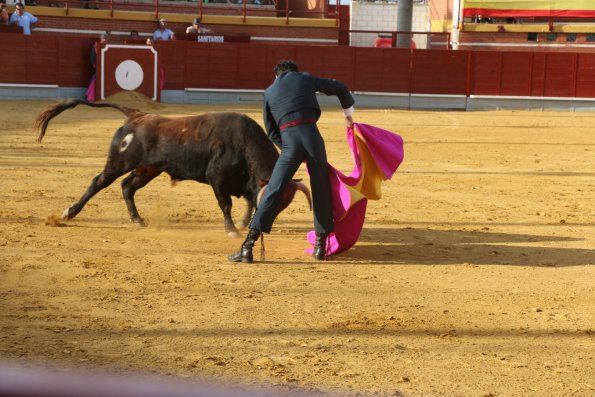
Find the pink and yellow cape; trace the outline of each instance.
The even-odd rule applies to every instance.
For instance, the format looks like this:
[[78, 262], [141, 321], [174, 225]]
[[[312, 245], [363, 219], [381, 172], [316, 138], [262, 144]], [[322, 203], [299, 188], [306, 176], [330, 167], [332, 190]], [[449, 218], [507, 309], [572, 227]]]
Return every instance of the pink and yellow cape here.
[[[354, 168], [350, 175], [346, 176], [335, 168], [329, 165], [329, 177], [331, 188], [335, 231], [331, 234], [327, 248], [327, 255], [337, 254], [351, 248], [357, 241], [363, 227], [368, 200], [377, 200], [381, 198], [381, 182], [391, 178], [403, 160], [404, 155], [403, 142], [402, 138], [398, 135], [374, 126], [358, 123], [347, 130], [347, 139], [354, 161]], [[314, 230], [307, 234], [308, 243], [314, 244], [316, 236]], [[314, 248], [309, 248], [305, 252], [312, 253]]]

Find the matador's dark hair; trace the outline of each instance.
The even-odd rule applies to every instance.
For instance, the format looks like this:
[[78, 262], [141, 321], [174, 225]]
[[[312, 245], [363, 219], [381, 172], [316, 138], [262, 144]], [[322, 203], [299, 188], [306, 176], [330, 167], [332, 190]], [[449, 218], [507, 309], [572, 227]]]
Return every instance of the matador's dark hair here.
[[291, 60], [287, 60], [283, 59], [275, 66], [274, 71], [277, 76], [286, 71], [298, 72], [298, 66], [296, 62]]

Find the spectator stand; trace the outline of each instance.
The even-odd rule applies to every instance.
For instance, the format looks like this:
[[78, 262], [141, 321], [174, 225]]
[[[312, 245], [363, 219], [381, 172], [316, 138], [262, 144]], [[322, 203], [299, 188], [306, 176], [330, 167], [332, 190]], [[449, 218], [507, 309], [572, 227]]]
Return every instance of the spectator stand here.
[[[41, 7], [49, 7], [66, 10], [65, 14], [69, 14], [68, 10], [77, 10], [82, 9], [89, 10], [108, 11], [114, 15], [114, 13], [128, 11], [145, 12], [153, 14], [156, 20], [162, 17], [161, 12], [182, 14], [197, 15], [201, 18], [206, 15], [223, 15], [249, 17], [254, 16], [259, 16], [278, 17], [279, 12], [285, 13], [284, 9], [279, 9], [277, 5], [273, 3], [265, 5], [263, 4], [255, 4], [253, 0], [243, 0], [239, 2], [235, 2], [208, 3], [196, 1], [174, 1], [152, 0], [35, 0], [35, 5]], [[287, 10], [287, 12], [293, 12], [293, 10]]]

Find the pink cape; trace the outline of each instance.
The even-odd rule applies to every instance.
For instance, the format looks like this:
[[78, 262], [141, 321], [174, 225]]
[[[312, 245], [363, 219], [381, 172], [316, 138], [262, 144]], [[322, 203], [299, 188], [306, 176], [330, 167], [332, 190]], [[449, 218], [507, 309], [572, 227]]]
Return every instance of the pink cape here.
[[[347, 140], [355, 163], [353, 170], [348, 177], [329, 164], [329, 180], [331, 187], [335, 231], [330, 236], [327, 246], [327, 255], [337, 254], [351, 248], [357, 241], [363, 227], [368, 200], [377, 200], [381, 198], [381, 182], [392, 178], [404, 157], [403, 141], [400, 136], [391, 132], [369, 125], [356, 123], [354, 127], [347, 130]], [[316, 238], [315, 231], [310, 231], [307, 236], [308, 242], [313, 245]], [[312, 247], [305, 251], [312, 254]]]
[[94, 74], [90, 82], [86, 92], [86, 100], [90, 102], [95, 102], [95, 91], [96, 79], [96, 75]]

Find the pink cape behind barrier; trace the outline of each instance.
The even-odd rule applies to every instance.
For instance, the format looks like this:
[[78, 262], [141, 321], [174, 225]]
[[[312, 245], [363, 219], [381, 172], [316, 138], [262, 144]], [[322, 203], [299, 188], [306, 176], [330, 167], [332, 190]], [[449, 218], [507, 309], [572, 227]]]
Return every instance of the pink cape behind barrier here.
[[[347, 130], [347, 139], [354, 161], [354, 167], [350, 175], [346, 176], [335, 168], [329, 165], [329, 180], [331, 187], [335, 231], [330, 236], [326, 254], [331, 255], [342, 252], [352, 247], [357, 241], [363, 227], [368, 200], [377, 200], [381, 198], [381, 182], [392, 178], [404, 158], [403, 139], [398, 135], [371, 125], [356, 123], [354, 127]], [[307, 234], [308, 243], [314, 244], [316, 236], [314, 230]], [[309, 248], [305, 252], [312, 253], [314, 248]]]

